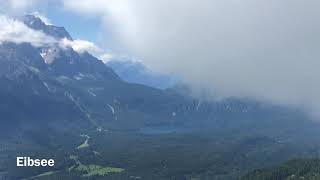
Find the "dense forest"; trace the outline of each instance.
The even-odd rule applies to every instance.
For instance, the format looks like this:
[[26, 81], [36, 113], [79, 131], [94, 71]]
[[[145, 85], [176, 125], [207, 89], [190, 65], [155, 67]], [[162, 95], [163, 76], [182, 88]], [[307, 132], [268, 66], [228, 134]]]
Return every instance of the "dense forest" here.
[[241, 180], [299, 180], [303, 179], [310, 180], [316, 180], [320, 179], [320, 160], [318, 159], [296, 159], [298, 160], [294, 160], [288, 161], [278, 166], [270, 168], [262, 169], [257, 169], [249, 173], [241, 178]]

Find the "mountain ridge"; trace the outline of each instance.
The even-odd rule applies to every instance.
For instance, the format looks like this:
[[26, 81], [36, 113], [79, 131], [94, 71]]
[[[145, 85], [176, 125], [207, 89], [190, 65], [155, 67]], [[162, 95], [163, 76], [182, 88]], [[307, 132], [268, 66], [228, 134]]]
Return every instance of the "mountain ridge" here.
[[[303, 154], [316, 154], [315, 148], [319, 133], [317, 124], [310, 121], [306, 115], [295, 109], [267, 104], [257, 101], [232, 98], [215, 101], [202, 100], [180, 93], [178, 88], [163, 90], [139, 84], [125, 82], [109, 67], [87, 52], [79, 53], [70, 48], [63, 48], [56, 46], [35, 47], [28, 43], [17, 43], [5, 42], [0, 45], [0, 112], [1, 116], [0, 137], [0, 178], [5, 171], [7, 179], [20, 179], [46, 173], [44, 169], [39, 168], [32, 171], [17, 168], [15, 163], [10, 158], [27, 152], [34, 156], [55, 158], [58, 163], [53, 170], [58, 174], [57, 179], [64, 177], [76, 179], [82, 178], [84, 173], [74, 172], [79, 166], [73, 162], [83, 162], [83, 169], [95, 161], [101, 167], [112, 165], [127, 168], [119, 177], [125, 179], [143, 174], [145, 179], [185, 179], [195, 175], [204, 178], [210, 175], [218, 179], [232, 179], [253, 167], [265, 166]], [[164, 134], [146, 134], [143, 129], [160, 128], [175, 129]], [[66, 38], [60, 34], [53, 31], [60, 29], [54, 28], [47, 31], [59, 38]], [[266, 163], [264, 158], [279, 157]], [[308, 150], [301, 151], [302, 147]], [[44, 28], [55, 27], [51, 25]]]

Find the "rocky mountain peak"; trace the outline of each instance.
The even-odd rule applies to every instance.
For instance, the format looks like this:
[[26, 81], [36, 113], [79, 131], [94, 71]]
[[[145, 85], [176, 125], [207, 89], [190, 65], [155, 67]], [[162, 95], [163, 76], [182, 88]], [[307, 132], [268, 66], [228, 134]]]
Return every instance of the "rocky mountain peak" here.
[[49, 35], [58, 39], [66, 38], [70, 40], [72, 40], [72, 38], [70, 34], [68, 33], [64, 27], [60, 27], [52, 25], [48, 25], [43, 22], [40, 18], [35, 16], [36, 15], [26, 15], [19, 18], [21, 21], [29, 27], [36, 30], [40, 30], [44, 32], [45, 34]]

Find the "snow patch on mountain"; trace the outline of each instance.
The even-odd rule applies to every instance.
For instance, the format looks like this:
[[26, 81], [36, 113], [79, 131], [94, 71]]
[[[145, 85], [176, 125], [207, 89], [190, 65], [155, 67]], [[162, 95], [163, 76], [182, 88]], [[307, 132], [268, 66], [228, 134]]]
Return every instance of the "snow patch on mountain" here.
[[48, 48], [42, 48], [42, 52], [40, 54], [41, 56], [44, 60], [46, 64], [52, 64], [55, 60], [56, 59], [61, 56], [59, 55], [60, 49], [57, 47], [50, 47]]

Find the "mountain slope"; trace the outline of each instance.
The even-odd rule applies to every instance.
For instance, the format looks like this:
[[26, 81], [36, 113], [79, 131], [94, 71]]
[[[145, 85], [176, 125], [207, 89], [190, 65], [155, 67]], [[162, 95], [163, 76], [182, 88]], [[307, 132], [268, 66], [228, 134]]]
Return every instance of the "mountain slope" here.
[[[142, 85], [124, 82], [110, 67], [105, 66], [101, 61], [86, 52], [79, 53], [70, 48], [62, 48], [56, 45], [41, 47], [35, 47], [27, 43], [17, 44], [7, 42], [0, 44], [0, 124], [0, 180], [3, 173], [7, 179], [19, 179], [27, 177], [33, 177], [46, 172], [47, 169], [36, 168], [31, 170], [17, 168], [12, 158], [20, 154], [32, 155], [36, 157], [54, 157], [58, 163], [52, 170], [57, 171], [59, 175], [56, 179], [63, 177], [78, 179], [85, 173], [75, 171], [93, 163], [99, 167], [121, 167], [127, 170], [116, 178], [128, 179], [132, 176], [147, 179], [181, 179], [194, 176], [195, 171], [197, 176], [204, 177], [208, 174], [213, 177], [232, 178], [251, 168], [269, 164], [264, 162], [264, 153], [269, 153], [267, 157], [280, 157], [281, 152], [286, 152], [284, 156], [270, 160], [270, 164], [291, 158], [298, 155], [305, 156], [305, 151], [295, 147], [302, 146], [308, 151], [318, 144], [318, 124], [308, 121], [308, 117], [298, 110], [266, 104], [250, 100], [231, 98], [214, 102], [201, 100], [185, 96], [174, 90], [167, 91]], [[23, 22], [31, 27], [59, 39], [66, 38], [72, 40], [69, 34], [60, 28], [42, 23], [35, 16], [27, 16]], [[74, 170], [70, 172], [65, 170], [73, 166]], [[167, 130], [163, 135], [159, 128]], [[78, 160], [85, 166], [80, 166]]]

